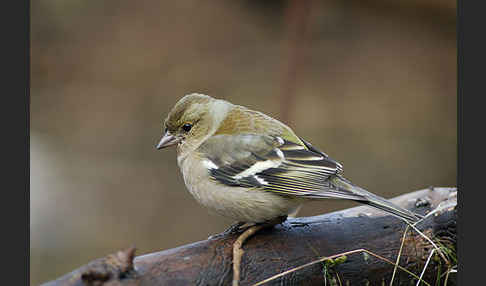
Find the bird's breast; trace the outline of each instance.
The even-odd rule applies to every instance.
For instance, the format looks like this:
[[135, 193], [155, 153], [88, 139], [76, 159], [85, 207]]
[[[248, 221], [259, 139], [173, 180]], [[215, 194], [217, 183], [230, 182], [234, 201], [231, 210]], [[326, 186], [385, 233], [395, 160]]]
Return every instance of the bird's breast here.
[[187, 156], [179, 162], [186, 186], [189, 191], [198, 202], [209, 209], [219, 214], [237, 221], [252, 222], [262, 222], [291, 213], [300, 206], [302, 200], [281, 196], [261, 189], [232, 186], [223, 185], [211, 178], [207, 168], [197, 154]]

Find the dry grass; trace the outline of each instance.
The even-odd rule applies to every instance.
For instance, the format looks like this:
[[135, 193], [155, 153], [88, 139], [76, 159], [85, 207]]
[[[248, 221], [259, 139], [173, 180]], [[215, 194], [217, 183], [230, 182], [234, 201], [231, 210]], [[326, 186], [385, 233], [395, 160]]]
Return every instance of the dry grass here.
[[[389, 285], [392, 286], [395, 278], [397, 269], [405, 272], [417, 280], [416, 286], [418, 286], [422, 283], [427, 286], [431, 286], [432, 284], [422, 279], [430, 262], [434, 256], [438, 256], [437, 262], [439, 263], [437, 277], [435, 285], [439, 285], [443, 275], [440, 272], [442, 267], [441, 263], [445, 263], [447, 268], [445, 273], [444, 286], [446, 286], [450, 273], [457, 273], [457, 255], [451, 241], [442, 239], [437, 239], [428, 236], [418, 229], [416, 225], [421, 223], [424, 219], [442, 210], [438, 207], [429, 213], [421, 220], [413, 224], [407, 222], [401, 241], [400, 248], [395, 262], [366, 249], [360, 249], [352, 250], [325, 257], [321, 257], [308, 263], [295, 267], [270, 277], [252, 285], [253, 286], [261, 285], [290, 274], [291, 273], [318, 263], [323, 263], [324, 284], [327, 285], [327, 281], [332, 279], [329, 274], [329, 269], [346, 261], [347, 256], [359, 253], [367, 254], [387, 263], [394, 266], [393, 273]], [[405, 244], [407, 233], [410, 227], [432, 247], [420, 274], [416, 274], [406, 268], [399, 265], [400, 258]], [[330, 285], [343, 285], [339, 276], [336, 272], [337, 282], [335, 279]]]

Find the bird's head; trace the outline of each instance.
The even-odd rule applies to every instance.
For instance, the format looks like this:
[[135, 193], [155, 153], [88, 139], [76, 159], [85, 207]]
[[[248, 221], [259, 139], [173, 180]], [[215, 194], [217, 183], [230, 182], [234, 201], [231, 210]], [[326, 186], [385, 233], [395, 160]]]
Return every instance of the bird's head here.
[[164, 121], [163, 127], [164, 129], [164, 135], [156, 147], [158, 150], [169, 146], [178, 145], [178, 151], [185, 150], [192, 150], [196, 148], [208, 138], [211, 134], [215, 132], [220, 123], [224, 118], [232, 103], [223, 100], [219, 100], [203, 94], [192, 93], [181, 98], [171, 110]]

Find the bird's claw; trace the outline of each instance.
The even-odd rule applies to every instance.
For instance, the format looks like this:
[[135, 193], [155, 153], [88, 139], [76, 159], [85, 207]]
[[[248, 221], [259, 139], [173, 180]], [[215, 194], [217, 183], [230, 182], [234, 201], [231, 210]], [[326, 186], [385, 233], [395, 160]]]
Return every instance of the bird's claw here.
[[242, 226], [246, 223], [244, 222], [237, 222], [222, 232], [220, 233], [209, 236], [208, 239], [209, 240], [222, 237], [228, 235], [238, 233], [243, 230], [241, 227]]

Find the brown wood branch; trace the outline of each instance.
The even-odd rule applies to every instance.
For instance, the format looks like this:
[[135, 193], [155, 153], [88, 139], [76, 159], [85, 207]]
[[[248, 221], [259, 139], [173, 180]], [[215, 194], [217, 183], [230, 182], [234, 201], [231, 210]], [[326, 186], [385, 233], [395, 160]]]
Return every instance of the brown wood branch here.
[[233, 245], [233, 273], [232, 286], [238, 286], [240, 279], [240, 274], [241, 260], [244, 253], [242, 248], [243, 244], [246, 240], [257, 232], [265, 227], [265, 225], [261, 224], [252, 226], [243, 232], [236, 240]]
[[[263, 285], [323, 285], [325, 279], [328, 285], [389, 285], [394, 267], [390, 262], [394, 262], [397, 258], [406, 224], [401, 220], [369, 207], [361, 206], [317, 216], [291, 219], [273, 228], [262, 230], [245, 242], [243, 246], [245, 253], [241, 262], [240, 285], [251, 285], [293, 268], [304, 265], [321, 257], [337, 256], [341, 253], [348, 252], [347, 257], [338, 263], [320, 262], [302, 268], [271, 281]], [[135, 257], [133, 248], [94, 261], [42, 286], [75, 285], [136, 285], [140, 286], [167, 285], [231, 285], [233, 273], [232, 268], [232, 256], [233, 244], [239, 234], [230, 234], [167, 250]], [[456, 204], [457, 192], [455, 188], [430, 188], [409, 193], [392, 199], [397, 204], [421, 214], [436, 212], [415, 226], [441, 245], [456, 250]], [[433, 248], [431, 244], [414, 230], [410, 229], [404, 239], [399, 265], [419, 276]], [[437, 276], [440, 276], [442, 285], [448, 265], [438, 256], [431, 260], [422, 278], [431, 285], [436, 285]], [[395, 275], [393, 285], [409, 285], [414, 278], [399, 268]], [[450, 273], [447, 285], [455, 285], [455, 273]], [[370, 252], [357, 251], [363, 249]]]

